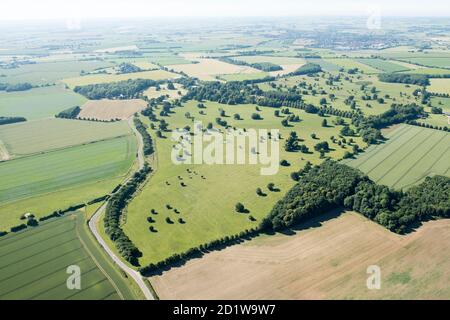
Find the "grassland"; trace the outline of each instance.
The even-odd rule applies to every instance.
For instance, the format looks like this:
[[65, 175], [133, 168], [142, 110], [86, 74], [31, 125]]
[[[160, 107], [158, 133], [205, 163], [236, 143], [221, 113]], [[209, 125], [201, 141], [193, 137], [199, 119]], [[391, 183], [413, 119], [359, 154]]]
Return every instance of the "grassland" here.
[[179, 98], [187, 92], [187, 90], [182, 88], [182, 86], [178, 84], [174, 84], [175, 90], [171, 90], [167, 89], [167, 85], [162, 85], [160, 86], [160, 90], [158, 90], [154, 87], [151, 87], [144, 91], [143, 95], [148, 97], [149, 99], [161, 97], [159, 96], [167, 96], [169, 101], [170, 100], [171, 100]]
[[249, 63], [256, 63], [267, 62], [279, 65], [287, 65], [292, 64], [299, 65], [303, 65], [307, 62], [304, 59], [300, 58], [293, 57], [269, 56], [237, 56], [239, 57], [234, 57], [233, 59], [246, 62]]
[[392, 72], [397, 72], [410, 70], [410, 69], [404, 66], [402, 66], [396, 63], [380, 59], [358, 59], [357, 61], [364, 64], [382, 71], [391, 73]]
[[83, 119], [91, 119], [106, 120], [119, 119], [123, 120], [127, 119], [137, 112], [141, 111], [143, 109], [147, 106], [146, 102], [140, 99], [122, 100], [113, 100], [104, 99], [100, 100], [89, 100], [82, 106], [81, 111], [78, 116], [78, 118]]
[[450, 94], [450, 79], [430, 79], [430, 85], [427, 89], [431, 92], [440, 93], [445, 93]]
[[357, 68], [362, 72], [366, 74], [375, 74], [380, 72], [379, 70], [375, 68], [359, 62], [358, 61], [354, 59], [342, 58], [334, 58], [330, 59], [323, 59], [328, 62], [339, 66], [347, 70]]
[[[356, 213], [346, 212], [341, 215], [329, 214], [302, 225], [297, 226], [290, 235], [278, 234], [271, 236], [261, 236], [251, 241], [207, 254], [202, 258], [189, 261], [184, 266], [176, 268], [150, 279], [161, 299], [340, 299], [450, 299], [450, 289], [448, 285], [450, 263], [450, 220], [428, 222], [415, 233], [405, 236], [396, 235]], [[365, 272], [370, 265], [378, 265], [381, 269], [381, 290], [369, 290], [365, 284], [369, 275]]]
[[3, 116], [22, 116], [30, 120], [52, 117], [61, 111], [74, 106], [83, 104], [86, 100], [85, 98], [69, 90], [64, 89], [62, 86], [52, 86], [50, 87], [37, 88], [22, 92], [0, 92], [0, 114]]
[[4, 125], [0, 127], [0, 139], [11, 155], [16, 157], [55, 150], [88, 143], [131, 134], [129, 126], [124, 122], [105, 123], [85, 121], [78, 121], [52, 118], [54, 119], [45, 119], [8, 125]]
[[136, 153], [136, 142], [133, 134], [122, 137], [108, 140], [25, 157], [0, 163], [0, 175], [2, 179], [0, 190], [1, 218], [0, 229], [17, 224], [19, 216], [25, 212], [31, 212], [39, 217], [50, 213], [54, 210], [62, 209], [66, 206], [82, 203], [110, 192], [118, 182], [128, 171], [134, 161]]
[[450, 68], [450, 56], [446, 57], [429, 57], [411, 58], [404, 59], [411, 63], [417, 64], [430, 67], [443, 68]]
[[78, 86], [82, 86], [91, 84], [108, 83], [121, 81], [131, 79], [146, 79], [157, 80], [174, 79], [179, 77], [179, 75], [169, 72], [162, 70], [154, 70], [152, 71], [147, 71], [131, 73], [119, 74], [95, 74], [64, 79], [63, 82], [72, 88]]
[[[275, 202], [281, 198], [294, 182], [290, 177], [290, 173], [305, 165], [306, 161], [317, 163], [322, 161], [316, 151], [306, 154], [295, 152], [285, 152], [283, 146], [285, 140], [281, 140], [280, 150], [280, 160], [285, 159], [290, 163], [289, 167], [280, 166], [279, 172], [272, 176], [261, 176], [259, 165], [174, 165], [171, 159], [172, 142], [169, 137], [159, 138], [155, 137], [157, 153], [157, 161], [152, 165], [157, 170], [142, 191], [128, 206], [124, 230], [144, 254], [140, 261], [142, 265], [161, 260], [173, 254], [220, 237], [236, 233], [255, 226], [268, 212]], [[332, 150], [328, 155], [334, 158], [341, 158], [349, 146], [345, 149], [330, 141], [331, 136], [338, 136], [340, 128], [332, 125], [333, 117], [327, 117], [329, 127], [321, 127], [322, 117], [291, 109], [293, 113], [300, 116], [301, 121], [288, 128], [281, 127], [282, 118], [274, 116], [274, 108], [263, 108], [260, 113], [263, 119], [258, 121], [250, 118], [251, 114], [255, 112], [255, 105], [240, 105], [232, 106], [206, 102], [206, 115], [200, 115], [195, 101], [190, 101], [184, 107], [175, 109], [176, 113], [165, 119], [170, 125], [170, 129], [181, 128], [192, 123], [183, 116], [188, 112], [206, 126], [208, 122], [214, 123], [219, 114], [219, 108], [223, 108], [228, 116], [225, 120], [231, 125], [243, 128], [268, 129], [279, 128], [283, 137], [287, 137], [291, 131], [295, 131], [312, 152], [314, 145], [320, 141], [328, 141]], [[237, 202], [242, 202], [257, 221], [250, 221], [247, 214], [237, 214], [233, 208]], [[158, 232], [153, 233], [148, 230], [150, 225], [147, 221], [151, 209], [155, 209], [159, 214], [151, 216], [156, 220], [153, 225]], [[274, 182], [281, 192], [269, 192], [266, 187], [269, 182]], [[181, 217], [185, 223], [168, 224], [165, 220], [168, 216], [175, 222]], [[259, 186], [268, 195], [264, 197], [256, 195], [256, 190]], [[239, 113], [243, 120], [233, 120], [233, 113]], [[166, 203], [178, 210], [178, 214], [166, 208]], [[355, 140], [362, 148], [365, 144], [356, 136]], [[316, 133], [317, 139], [310, 137], [311, 133]], [[185, 183], [185, 187], [181, 186], [181, 182]]]
[[[88, 232], [81, 213], [73, 213], [60, 218], [44, 222], [40, 226], [0, 238], [0, 254], [2, 258], [0, 264], [0, 299], [5, 300], [28, 299], [44, 300], [49, 299], [67, 300], [88, 299], [108, 300], [135, 299], [135, 295], [128, 287], [128, 280], [123, 277], [107, 259], [95, 244]], [[68, 290], [66, 283], [68, 276], [66, 269], [72, 265], [78, 265], [81, 270], [81, 290]]]
[[269, 76], [269, 73], [263, 72], [258, 72], [256, 73], [246, 73], [230, 74], [226, 74], [218, 76], [219, 79], [227, 81], [238, 81], [251, 80], [262, 79]]
[[420, 182], [428, 175], [445, 175], [450, 177], [450, 168], [448, 160], [450, 156], [450, 136], [447, 132], [406, 125], [402, 125], [388, 135], [389, 140], [386, 143], [370, 147], [356, 159], [347, 162], [347, 164], [364, 172], [375, 181], [380, 184], [387, 185], [396, 189], [400, 189], [409, 187]]

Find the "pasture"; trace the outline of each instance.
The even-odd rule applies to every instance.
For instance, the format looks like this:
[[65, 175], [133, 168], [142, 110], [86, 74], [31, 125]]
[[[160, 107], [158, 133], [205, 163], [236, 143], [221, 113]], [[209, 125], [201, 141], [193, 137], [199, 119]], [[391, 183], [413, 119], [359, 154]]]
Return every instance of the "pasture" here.
[[382, 71], [390, 73], [394, 72], [407, 71], [411, 69], [393, 62], [380, 59], [358, 59], [357, 61], [364, 64]]
[[442, 131], [407, 125], [402, 125], [389, 133], [387, 142], [382, 144], [371, 146], [362, 154], [353, 160], [343, 162], [364, 172], [372, 179], [379, 184], [387, 185], [395, 189], [404, 189], [419, 183], [427, 176], [432, 175], [441, 175], [450, 176], [450, 164], [448, 160], [450, 157], [450, 134]]
[[2, 181], [0, 188], [0, 229], [17, 224], [19, 216], [25, 212], [31, 212], [39, 217], [50, 213], [54, 210], [63, 209], [69, 206], [85, 202], [109, 193], [127, 173], [134, 161], [136, 153], [136, 138], [132, 135], [108, 140], [25, 157], [7, 161], [0, 164], [0, 174]]
[[441, 79], [435, 78], [437, 79], [430, 79], [430, 85], [427, 89], [431, 92], [438, 93], [450, 94], [450, 79]]
[[31, 120], [52, 117], [61, 111], [77, 105], [81, 105], [87, 100], [84, 97], [70, 90], [65, 89], [61, 86], [51, 86], [49, 87], [37, 88], [21, 92], [0, 92], [0, 114], [3, 116], [22, 116], [29, 120]]
[[62, 81], [70, 87], [73, 88], [77, 86], [83, 86], [93, 84], [108, 83], [122, 81], [132, 79], [145, 79], [158, 80], [175, 79], [179, 77], [179, 75], [167, 71], [161, 70], [155, 70], [151, 71], [145, 71], [132, 73], [116, 74], [94, 74], [82, 76], [71, 78], [67, 78]]
[[201, 80], [214, 81], [216, 76], [224, 74], [237, 74], [256, 73], [260, 73], [260, 71], [256, 69], [246, 66], [240, 66], [227, 63], [218, 60], [212, 59], [206, 59], [198, 58], [195, 60], [199, 63], [184, 64], [176, 65], [170, 67], [178, 72], [184, 72], [190, 76], [198, 78]]
[[239, 57], [234, 57], [233, 59], [246, 62], [249, 63], [256, 63], [267, 62], [272, 63], [278, 65], [303, 65], [307, 62], [302, 58], [291, 57], [273, 56], [237, 56]]
[[120, 136], [128, 135], [132, 132], [126, 122], [105, 123], [86, 121], [81, 121], [53, 118], [0, 126], [0, 139], [11, 155], [18, 157], [31, 154], [47, 152], [53, 150], [84, 144], [100, 140], [104, 140]]
[[146, 102], [140, 99], [122, 100], [113, 100], [104, 99], [100, 100], [89, 100], [81, 107], [81, 111], [78, 116], [79, 119], [93, 119], [109, 121], [109, 120], [118, 119], [124, 120], [127, 119], [137, 112], [141, 111], [143, 109], [147, 106]]
[[[255, 299], [450, 299], [450, 289], [447, 284], [450, 267], [450, 220], [444, 220], [428, 222], [417, 231], [406, 236], [397, 235], [354, 212], [341, 213], [331, 213], [294, 227], [291, 234], [262, 235], [250, 241], [207, 254], [200, 259], [191, 260], [184, 265], [149, 278], [161, 299]], [[365, 272], [370, 265], [378, 265], [381, 269], [381, 290], [369, 290], [365, 284], [369, 275]]]
[[362, 72], [366, 74], [375, 74], [380, 72], [379, 70], [375, 68], [359, 62], [355, 59], [343, 58], [328, 58], [324, 60], [332, 64], [337, 65], [340, 67], [344, 68], [345, 70], [357, 68]]
[[[269, 76], [270, 74], [266, 72], [258, 72], [256, 73], [246, 73], [230, 74], [226, 74], [218, 76], [218, 79], [228, 81], [236, 81], [253, 80], [262, 79]], [[278, 71], [279, 72], [282, 70]]]
[[[285, 159], [291, 166], [280, 166], [278, 174], [268, 176], [260, 175], [260, 165], [207, 165], [175, 165], [171, 159], [172, 141], [168, 132], [165, 138], [158, 138], [151, 132], [156, 143], [156, 159], [152, 165], [157, 170], [142, 190], [128, 206], [124, 231], [144, 254], [140, 261], [142, 265], [159, 261], [175, 253], [180, 253], [194, 246], [256, 226], [272, 207], [294, 183], [290, 176], [291, 172], [303, 167], [308, 160], [316, 164], [321, 162], [318, 152], [314, 151], [314, 145], [321, 141], [327, 141], [332, 149], [327, 155], [333, 158], [341, 158], [345, 152], [352, 149], [349, 145], [342, 147], [330, 140], [331, 135], [337, 137], [341, 128], [333, 125], [333, 117], [326, 117], [329, 127], [322, 127], [321, 123], [324, 118], [291, 108], [292, 113], [299, 116], [301, 120], [289, 127], [282, 127], [281, 123], [282, 117], [275, 117], [273, 108], [261, 108], [260, 114], [263, 120], [251, 120], [251, 114], [256, 112], [255, 105], [237, 105], [233, 106], [210, 102], [205, 102], [206, 109], [197, 108], [197, 102], [191, 101], [180, 108], [172, 109], [176, 112], [165, 118], [171, 129], [182, 128], [186, 125], [194, 126], [191, 120], [184, 118], [187, 111], [205, 126], [210, 122], [214, 124], [220, 108], [225, 110], [227, 117], [223, 118], [232, 126], [240, 128], [271, 129], [279, 128], [283, 138], [280, 143], [280, 160]], [[291, 131], [296, 131], [304, 144], [309, 148], [310, 153], [288, 152], [284, 151], [284, 141]], [[242, 202], [249, 211], [247, 214], [236, 213], [234, 207], [237, 202]], [[267, 186], [272, 181], [279, 190], [274, 192], [268, 191]], [[267, 196], [258, 196], [255, 191], [259, 186]], [[355, 142], [363, 148], [364, 144], [359, 137], [354, 137]], [[233, 120], [233, 113], [238, 113], [243, 120]], [[149, 215], [156, 221], [151, 224], [146, 221]], [[175, 223], [169, 224], [164, 220], [169, 217]], [[157, 232], [149, 232], [150, 225], [154, 226]], [[149, 212], [154, 208], [159, 214], [153, 215]], [[250, 221], [249, 215], [253, 216], [257, 221]], [[312, 132], [318, 135], [316, 139], [311, 137]], [[204, 111], [207, 115], [199, 115], [200, 110]], [[173, 208], [168, 210], [167, 203]], [[181, 223], [177, 222], [179, 218], [183, 219]]]
[[[77, 212], [68, 214], [63, 217], [43, 222], [38, 226], [14, 234], [12, 233], [0, 238], [0, 254], [2, 258], [0, 264], [0, 300], [45, 300], [49, 299], [66, 300], [91, 299], [106, 300], [135, 299], [133, 292], [128, 288], [128, 281], [115, 268], [102, 251], [98, 248], [88, 232], [82, 213]], [[66, 271], [70, 265], [77, 265], [81, 272], [81, 290], [71, 290], [67, 288], [66, 282], [69, 275]]]

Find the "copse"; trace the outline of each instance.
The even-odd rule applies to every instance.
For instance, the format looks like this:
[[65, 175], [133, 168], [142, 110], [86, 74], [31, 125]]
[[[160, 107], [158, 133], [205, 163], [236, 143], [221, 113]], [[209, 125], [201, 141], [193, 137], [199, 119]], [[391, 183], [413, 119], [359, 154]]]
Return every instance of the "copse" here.
[[128, 80], [110, 83], [97, 84], [93, 84], [84, 86], [75, 86], [74, 91], [84, 96], [89, 99], [93, 100], [106, 99], [129, 99], [138, 98], [142, 92], [150, 87], [155, 87], [164, 82], [158, 81], [147, 79], [132, 79]]

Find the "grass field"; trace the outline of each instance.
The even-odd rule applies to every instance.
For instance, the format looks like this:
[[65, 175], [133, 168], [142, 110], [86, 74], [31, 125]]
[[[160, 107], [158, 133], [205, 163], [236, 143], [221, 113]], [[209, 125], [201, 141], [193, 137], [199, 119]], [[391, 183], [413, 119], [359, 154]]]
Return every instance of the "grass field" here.
[[[154, 87], [151, 87], [144, 91], [143, 95], [148, 97], [149, 99], [156, 98], [165, 95], [166, 97], [167, 95], [169, 100], [177, 99], [179, 98], [187, 92], [187, 90], [182, 88], [183, 87], [179, 84], [174, 84], [175, 89], [177, 90], [171, 90], [167, 89], [167, 85], [162, 85], [160, 86], [160, 90], [158, 90]], [[180, 91], [181, 95], [179, 93]]]
[[[1, 219], [0, 228], [17, 224], [19, 215], [30, 211], [39, 217], [51, 213], [50, 210], [64, 209], [67, 204], [71, 205], [84, 202], [109, 193], [118, 182], [118, 178], [125, 175], [134, 161], [136, 153], [136, 142], [133, 134], [123, 137], [74, 147], [52, 152], [25, 157], [0, 163], [0, 174], [2, 181], [0, 188]], [[49, 202], [41, 202], [45, 200]]]
[[179, 75], [169, 72], [162, 70], [156, 70], [152, 71], [146, 71], [133, 73], [119, 74], [99, 74], [82, 76], [71, 78], [67, 78], [62, 81], [72, 88], [77, 86], [81, 86], [93, 84], [116, 82], [131, 79], [148, 79], [157, 80], [174, 79], [179, 77]]
[[410, 68], [407, 68], [396, 63], [380, 59], [358, 59], [357, 61], [364, 64], [382, 71], [391, 73], [392, 72], [397, 72], [410, 70]]
[[[1, 272], [0, 281], [0, 300], [14, 300], [18, 299], [41, 300], [51, 299], [64, 300], [91, 299], [106, 300], [135, 299], [135, 295], [128, 287], [128, 282], [112, 265], [98, 248], [88, 232], [82, 213], [73, 213], [66, 216], [43, 223], [40, 226], [0, 238], [0, 268]], [[68, 290], [66, 283], [68, 276], [67, 267], [73, 265], [79, 266], [81, 271], [81, 290]]]
[[208, 80], [206, 81], [216, 80], [214, 76], [225, 74], [232, 74], [255, 73], [260, 73], [260, 71], [256, 69], [246, 66], [240, 66], [227, 63], [218, 60], [212, 59], [205, 59], [197, 58], [198, 63], [192, 64], [185, 64], [175, 65], [171, 67], [173, 69], [179, 72], [182, 71], [192, 77], [196, 77], [202, 80]]
[[22, 92], [12, 92], [8, 93], [4, 92], [0, 92], [0, 114], [3, 116], [22, 116], [30, 120], [51, 117], [63, 110], [74, 106], [81, 105], [87, 100], [80, 95], [65, 89], [61, 86], [50, 86], [52, 87], [37, 88]]
[[[279, 128], [283, 137], [287, 137], [294, 130], [313, 153], [284, 152], [284, 139], [280, 144], [280, 159], [286, 159], [290, 164], [289, 168], [280, 166], [278, 174], [271, 176], [261, 176], [259, 165], [174, 165], [171, 160], [171, 151], [173, 143], [169, 138], [156, 138], [157, 162], [152, 165], [157, 170], [141, 193], [129, 204], [124, 230], [144, 254], [140, 261], [143, 265], [163, 259], [175, 253], [220, 237], [236, 233], [256, 225], [268, 212], [275, 202], [281, 198], [294, 182], [290, 177], [290, 173], [304, 166], [307, 160], [317, 164], [322, 161], [313, 148], [317, 142], [327, 140], [333, 150], [328, 154], [334, 158], [342, 157], [348, 146], [344, 149], [331, 141], [330, 136], [338, 136], [340, 128], [332, 125], [333, 117], [327, 117], [330, 127], [321, 127], [322, 118], [316, 115], [306, 113], [300, 110], [291, 109], [292, 113], [300, 115], [301, 121], [288, 128], [281, 128], [281, 117], [274, 117], [274, 108], [263, 108], [260, 113], [264, 120], [251, 120], [250, 115], [255, 112], [255, 105], [240, 105], [232, 106], [209, 102], [205, 102], [207, 115], [200, 116], [196, 101], [190, 101], [182, 108], [175, 109], [176, 113], [165, 119], [172, 129], [191, 123], [184, 116], [187, 111], [206, 126], [208, 122], [216, 123], [214, 119], [219, 115], [219, 108], [223, 108], [229, 117], [225, 118], [231, 126], [250, 128]], [[233, 208], [237, 202], [242, 202], [257, 221], [250, 221], [247, 214], [237, 214]], [[160, 214], [152, 216], [156, 221], [153, 225], [159, 231], [155, 233], [150, 232], [147, 220], [151, 209], [155, 209]], [[281, 192], [269, 192], [266, 187], [269, 182], [274, 182]], [[168, 224], [164, 219], [169, 216], [175, 222], [181, 217], [185, 223]], [[264, 197], [256, 195], [256, 190], [259, 186], [268, 195]], [[179, 210], [179, 214], [166, 208], [166, 203]], [[233, 120], [233, 113], [239, 113], [243, 120]], [[362, 141], [356, 136], [356, 143], [363, 147]], [[309, 137], [313, 132], [317, 134], [318, 140]], [[179, 176], [187, 187], [181, 186]], [[188, 173], [186, 169], [190, 169], [197, 173]]]
[[262, 79], [269, 76], [269, 73], [263, 72], [258, 72], [256, 73], [246, 73], [230, 74], [226, 74], [218, 76], [220, 80], [231, 81], [238, 81], [251, 80]]
[[0, 126], [0, 139], [11, 155], [16, 156], [21, 156], [74, 146], [125, 135], [129, 135], [132, 132], [126, 122], [102, 123], [98, 122], [69, 120], [53, 118]]
[[333, 59], [323, 59], [328, 62], [339, 66], [347, 70], [350, 69], [356, 68], [366, 74], [375, 74], [380, 72], [379, 70], [375, 68], [359, 62], [358, 61], [354, 59], [342, 58], [337, 58]]
[[339, 71], [341, 68], [342, 67], [330, 62], [323, 59], [315, 58], [310, 58], [306, 60], [308, 61], [306, 62], [317, 64], [321, 66], [322, 70], [324, 70], [328, 72]]
[[127, 119], [137, 112], [141, 111], [143, 109], [147, 106], [146, 102], [140, 99], [124, 100], [113, 100], [104, 99], [100, 100], [89, 100], [82, 106], [81, 111], [78, 116], [78, 118], [83, 119], [93, 119], [104, 120], [119, 119], [123, 120]]
[[[290, 235], [277, 234], [273, 236], [261, 236], [251, 241], [207, 254], [202, 258], [189, 261], [184, 266], [173, 269], [150, 279], [161, 299], [333, 299], [450, 299], [450, 289], [447, 284], [450, 276], [450, 220], [426, 222], [418, 231], [406, 236], [400, 236], [393, 233], [356, 213], [346, 212], [341, 215], [329, 214], [305, 224], [297, 226]], [[381, 269], [381, 290], [369, 290], [365, 284], [369, 275], [365, 272], [370, 265], [378, 265]]]
[[306, 63], [304, 59], [300, 58], [291, 57], [259, 56], [237, 56], [239, 57], [234, 57], [233, 59], [246, 62], [249, 63], [254, 63], [267, 62], [272, 63], [278, 65], [290, 65], [288, 64], [302, 65]]
[[410, 58], [404, 59], [407, 61], [411, 63], [413, 63], [430, 67], [443, 68], [450, 68], [450, 56], [446, 57], [430, 57], [414, 58]]
[[402, 125], [388, 135], [389, 140], [386, 143], [370, 147], [355, 160], [347, 161], [343, 161], [347, 164], [364, 172], [377, 183], [387, 185], [396, 189], [400, 189], [409, 187], [420, 182], [428, 175], [441, 175], [450, 176], [450, 164], [448, 160], [450, 156], [450, 134], [442, 131], [406, 125]]
[[427, 89], [431, 92], [440, 93], [445, 93], [450, 94], [450, 79], [430, 79], [430, 85]]

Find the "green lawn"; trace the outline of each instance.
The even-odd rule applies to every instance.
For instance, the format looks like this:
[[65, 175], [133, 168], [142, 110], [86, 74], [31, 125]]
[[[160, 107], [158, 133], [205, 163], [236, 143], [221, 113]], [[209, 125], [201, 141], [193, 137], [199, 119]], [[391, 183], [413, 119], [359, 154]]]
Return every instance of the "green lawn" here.
[[[128, 282], [95, 244], [88, 231], [82, 213], [72, 213], [63, 217], [47, 221], [36, 227], [14, 234], [12, 233], [0, 238], [1, 273], [0, 280], [0, 300], [34, 300], [67, 300], [90, 299], [106, 300], [135, 299], [135, 295], [129, 288]], [[81, 290], [68, 290], [66, 282], [69, 275], [65, 270], [72, 265], [79, 266], [81, 273]]]
[[389, 139], [386, 143], [370, 147], [355, 160], [348, 161], [344, 161], [349, 165], [362, 171], [379, 184], [387, 185], [396, 189], [407, 188], [422, 181], [427, 175], [445, 175], [450, 177], [450, 164], [448, 160], [450, 157], [450, 134], [442, 131], [406, 125], [402, 125], [388, 135]]
[[53, 118], [0, 126], [0, 141], [2, 141], [11, 155], [19, 156], [41, 152], [73, 146], [130, 134], [131, 131], [126, 121], [109, 123], [75, 120], [59, 119]]
[[78, 105], [80, 106], [85, 103], [86, 99], [80, 95], [65, 89], [61, 86], [53, 86], [49, 87], [37, 88], [21, 92], [12, 92], [8, 93], [4, 92], [0, 92], [0, 116], [22, 116], [30, 120], [51, 117], [63, 110]]
[[[302, 121], [286, 129], [281, 126], [281, 117], [274, 117], [274, 108], [263, 108], [261, 113], [263, 120], [251, 120], [250, 115], [255, 112], [255, 105], [242, 105], [230, 106], [211, 102], [207, 102], [206, 116], [199, 115], [199, 110], [196, 106], [197, 102], [191, 101], [167, 118], [171, 128], [182, 127], [192, 122], [183, 115], [189, 111], [197, 120], [201, 120], [205, 126], [219, 115], [219, 108], [223, 108], [228, 116], [226, 120], [233, 126], [249, 128], [280, 128], [283, 137], [287, 137], [290, 131], [295, 131], [313, 153], [287, 152], [283, 149], [284, 139], [280, 144], [280, 160], [285, 159], [290, 163], [290, 167], [280, 167], [278, 174], [271, 176], [261, 176], [259, 165], [174, 165], [171, 160], [171, 150], [173, 143], [169, 138], [155, 138], [157, 153], [156, 172], [144, 188], [128, 206], [124, 228], [126, 233], [144, 254], [140, 261], [142, 265], [157, 261], [176, 253], [223, 236], [234, 234], [257, 225], [273, 206], [295, 182], [290, 177], [290, 173], [304, 166], [307, 160], [316, 163], [321, 162], [318, 153], [313, 150], [314, 145], [320, 141], [327, 140], [333, 150], [329, 155], [335, 158], [342, 157], [346, 150], [352, 150], [348, 145], [345, 149], [331, 142], [330, 136], [338, 136], [340, 127], [332, 127], [333, 117], [327, 117], [330, 127], [321, 127], [322, 118], [316, 115], [306, 113], [300, 110], [290, 109], [294, 113], [299, 115]], [[240, 214], [235, 212], [234, 207], [237, 202], [242, 202], [251, 213]], [[154, 226], [159, 232], [153, 233], [148, 230], [150, 225], [146, 219], [151, 215], [155, 220]], [[279, 188], [281, 192], [269, 192], [266, 187], [271, 181]], [[259, 186], [268, 195], [264, 197], [256, 195], [256, 190]], [[178, 214], [166, 208], [166, 203], [179, 210]], [[239, 113], [243, 120], [233, 120], [233, 113]], [[170, 217], [175, 223], [171, 225], [165, 222], [166, 217]], [[317, 133], [317, 141], [310, 137], [311, 133]], [[150, 215], [150, 209], [155, 209], [159, 214]], [[258, 220], [253, 222], [248, 219], [249, 214]], [[364, 144], [356, 137], [357, 142], [362, 148]], [[186, 223], [179, 223], [177, 218], [182, 218]], [[181, 186], [180, 176], [187, 187]], [[193, 173], [189, 173], [186, 169], [191, 169]]]

